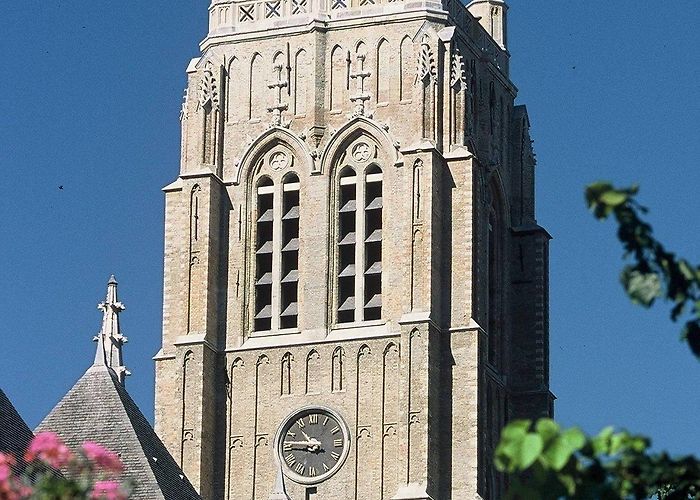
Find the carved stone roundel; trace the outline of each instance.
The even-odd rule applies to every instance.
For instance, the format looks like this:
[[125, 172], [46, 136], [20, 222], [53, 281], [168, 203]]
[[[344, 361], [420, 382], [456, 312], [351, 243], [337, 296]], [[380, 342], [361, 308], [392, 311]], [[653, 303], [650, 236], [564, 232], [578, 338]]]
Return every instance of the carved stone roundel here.
[[282, 152], [274, 152], [270, 157], [269, 162], [270, 166], [273, 170], [277, 171], [281, 170], [285, 168], [289, 165], [289, 159], [286, 153]]
[[352, 156], [355, 161], [360, 162], [366, 162], [370, 159], [371, 155], [371, 151], [370, 146], [366, 143], [362, 142], [355, 145], [352, 150]]

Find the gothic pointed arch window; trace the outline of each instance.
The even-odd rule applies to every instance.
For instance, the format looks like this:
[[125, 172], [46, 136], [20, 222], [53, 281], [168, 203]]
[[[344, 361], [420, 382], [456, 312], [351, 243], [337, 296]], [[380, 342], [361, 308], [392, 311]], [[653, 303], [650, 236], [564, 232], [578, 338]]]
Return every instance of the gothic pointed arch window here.
[[256, 190], [257, 206], [256, 214], [255, 271], [255, 309], [254, 326], [256, 331], [272, 330], [273, 263], [274, 243], [274, 200], [275, 188], [273, 180], [266, 176], [258, 181]]
[[361, 136], [348, 149], [336, 179], [336, 294], [336, 323], [347, 323], [376, 320], [382, 318], [382, 273], [383, 175], [381, 167], [376, 163], [377, 145]]
[[487, 354], [489, 363], [496, 368], [500, 367], [501, 360], [502, 326], [501, 316], [502, 300], [501, 301], [502, 285], [503, 225], [502, 220], [503, 214], [496, 188], [492, 186], [490, 192], [491, 199], [488, 216], [487, 257], [488, 278], [487, 305], [488, 350]]
[[338, 267], [338, 306], [337, 318], [338, 322], [343, 323], [355, 321], [355, 280], [356, 268], [357, 190], [357, 176], [355, 171], [351, 166], [347, 166], [340, 171], [338, 186], [338, 238], [337, 243]]
[[296, 327], [298, 322], [299, 240], [299, 202], [299, 189], [300, 185], [298, 176], [291, 172], [282, 179], [282, 230], [280, 302], [281, 302], [280, 325], [282, 329]]
[[382, 188], [382, 170], [376, 165], [372, 165], [365, 170], [364, 235], [364, 272], [363, 276], [364, 282], [364, 320], [377, 320], [381, 318], [382, 296], [381, 278], [382, 272], [382, 213], [383, 209]]
[[299, 300], [300, 204], [300, 181], [298, 173], [294, 171], [296, 154], [284, 144], [276, 142], [255, 161], [258, 172], [251, 182], [252, 207], [251, 214], [251, 260], [250, 279], [247, 290], [254, 295], [249, 316], [253, 320], [250, 325], [252, 332], [265, 335], [296, 332], [299, 324]]

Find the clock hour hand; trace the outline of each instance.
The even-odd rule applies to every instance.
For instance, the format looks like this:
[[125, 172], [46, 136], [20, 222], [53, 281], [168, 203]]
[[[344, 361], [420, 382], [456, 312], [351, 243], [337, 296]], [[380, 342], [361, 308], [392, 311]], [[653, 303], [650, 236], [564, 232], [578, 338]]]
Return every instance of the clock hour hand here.
[[308, 449], [315, 444], [312, 440], [308, 440], [306, 441], [284, 441], [284, 445], [293, 449], [299, 449], [306, 450]]

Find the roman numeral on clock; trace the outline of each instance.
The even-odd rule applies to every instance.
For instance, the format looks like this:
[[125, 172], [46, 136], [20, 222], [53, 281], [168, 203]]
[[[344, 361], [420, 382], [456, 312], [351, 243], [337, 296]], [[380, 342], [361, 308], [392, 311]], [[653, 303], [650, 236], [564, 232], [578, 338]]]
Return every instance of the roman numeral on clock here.
[[336, 452], [331, 452], [331, 457], [337, 461], [340, 457], [340, 455]]
[[285, 461], [287, 464], [287, 465], [291, 467], [296, 461], [293, 453], [290, 453], [285, 456]]
[[314, 467], [310, 467], [309, 470], [309, 475], [310, 477], [314, 477], [317, 476], [317, 473], [315, 468]]
[[310, 414], [308, 419], [310, 425], [313, 424], [318, 424], [318, 419], [319, 415], [317, 414]]
[[292, 445], [290, 443], [286, 443], [286, 441], [283, 445], [283, 451], [291, 451], [292, 449]]
[[330, 470], [328, 466], [324, 463], [322, 465], [325, 472], [328, 472]]
[[325, 426], [328, 422], [329, 421], [329, 417], [327, 416], [325, 416], [322, 424], [323, 425]]
[[305, 422], [304, 424], [303, 418], [301, 418], [297, 420], [296, 423], [300, 429], [305, 427]]
[[332, 429], [331, 428], [331, 433], [334, 434], [338, 433], [340, 430], [341, 429], [337, 426]]
[[305, 468], [303, 464], [298, 462], [294, 468], [294, 471], [299, 474], [303, 475], [304, 470]]
[[343, 439], [335, 439], [334, 442], [334, 447], [338, 448], [339, 447], [343, 448]]

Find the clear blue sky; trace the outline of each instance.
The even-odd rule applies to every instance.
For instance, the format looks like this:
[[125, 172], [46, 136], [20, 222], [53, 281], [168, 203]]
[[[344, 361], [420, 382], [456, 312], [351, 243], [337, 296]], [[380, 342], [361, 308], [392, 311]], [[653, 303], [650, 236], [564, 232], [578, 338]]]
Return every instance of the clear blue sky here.
[[[101, 324], [96, 305], [104, 296], [108, 275], [115, 272], [120, 284], [120, 297], [128, 307], [121, 320], [127, 337], [126, 360], [133, 374], [127, 383], [130, 392], [149, 419], [153, 411], [153, 356], [159, 349], [162, 293], [163, 197], [160, 188], [176, 178], [179, 162], [179, 113], [186, 66], [206, 32], [207, 0], [120, 2], [76, 0], [59, 2], [3, 2], [0, 6], [2, 73], [0, 82], [0, 384], [32, 427], [37, 424], [93, 361], [94, 346], [91, 340]], [[696, 2], [667, 2], [512, 0], [509, 20], [512, 77], [529, 109], [538, 160], [538, 221], [554, 235], [551, 248], [551, 373], [558, 420], [567, 425], [579, 424], [590, 433], [612, 423], [653, 436], [656, 447], [679, 453], [700, 453], [697, 419], [700, 412], [700, 364], [678, 340], [679, 326], [669, 323], [665, 309], [649, 312], [630, 305], [618, 285], [621, 251], [611, 224], [599, 224], [584, 210], [583, 185], [601, 177], [622, 184], [641, 183], [641, 201], [652, 208], [649, 219], [666, 245], [696, 262], [700, 261], [698, 219], [700, 82], [700, 8]]]

